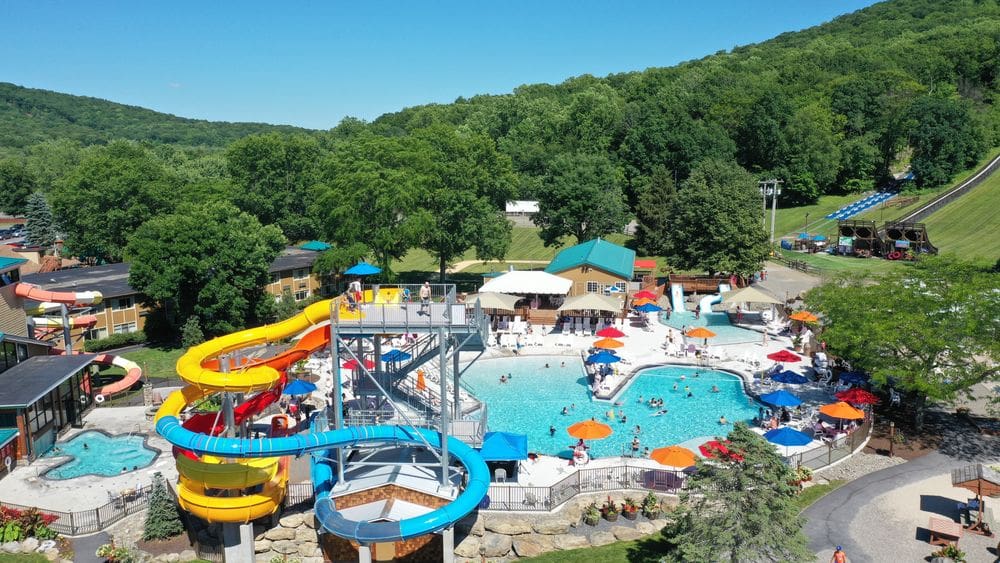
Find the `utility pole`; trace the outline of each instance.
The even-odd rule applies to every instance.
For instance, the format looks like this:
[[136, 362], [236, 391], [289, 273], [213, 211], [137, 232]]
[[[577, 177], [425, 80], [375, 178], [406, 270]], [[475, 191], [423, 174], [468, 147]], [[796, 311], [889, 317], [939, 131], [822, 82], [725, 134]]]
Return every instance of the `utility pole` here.
[[764, 200], [765, 222], [766, 225], [766, 209], [767, 197], [770, 196], [772, 204], [770, 238], [770, 244], [773, 250], [775, 235], [776, 197], [781, 194], [781, 188], [782, 180], [774, 179], [758, 181], [758, 184]]

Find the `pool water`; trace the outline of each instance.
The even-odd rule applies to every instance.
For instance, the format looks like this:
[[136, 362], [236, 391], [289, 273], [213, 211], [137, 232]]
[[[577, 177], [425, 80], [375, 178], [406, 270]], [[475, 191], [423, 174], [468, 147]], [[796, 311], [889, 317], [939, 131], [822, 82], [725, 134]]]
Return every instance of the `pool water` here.
[[[726, 373], [684, 366], [666, 366], [643, 370], [615, 400], [620, 406], [603, 401], [591, 402], [582, 363], [578, 358], [531, 356], [508, 359], [485, 360], [474, 363], [462, 377], [462, 385], [488, 405], [488, 428], [492, 430], [527, 434], [529, 451], [555, 455], [566, 454], [569, 447], [577, 441], [565, 431], [569, 425], [592, 417], [611, 426], [614, 434], [602, 440], [587, 441], [594, 457], [630, 454], [635, 427], [639, 425], [640, 451], [681, 443], [697, 437], [724, 435], [733, 427], [719, 425], [719, 417], [724, 415], [729, 422], [750, 421], [758, 412], [759, 404], [749, 401], [739, 377]], [[654, 416], [658, 409], [638, 402], [640, 395], [645, 402], [651, 397], [663, 398], [666, 415]], [[509, 383], [499, 383], [500, 375], [511, 373]], [[561, 415], [562, 407], [572, 407], [570, 414]], [[613, 406], [615, 419], [609, 419], [606, 414]], [[627, 422], [621, 423], [618, 411], [624, 412]], [[693, 397], [686, 397], [685, 386], [689, 387]], [[557, 429], [553, 437], [549, 432], [550, 424]], [[710, 392], [713, 385], [719, 388], [718, 394]]]
[[159, 453], [144, 445], [145, 435], [132, 435], [112, 436], [96, 431], [86, 431], [65, 442], [58, 443], [42, 457], [71, 456], [69, 461], [46, 472], [44, 476], [51, 479], [70, 479], [86, 475], [115, 476], [123, 473], [121, 469], [125, 468], [127, 472], [150, 465]]
[[[669, 319], [665, 319], [665, 313], [660, 313], [659, 318], [660, 323], [679, 330], [685, 327], [689, 329], [696, 327], [705, 327], [718, 335], [708, 340], [709, 345], [716, 344], [728, 344], [758, 342], [762, 339], [762, 333], [741, 328], [731, 324], [727, 313], [720, 312], [704, 313], [697, 319], [692, 311], [672, 312]], [[696, 344], [703, 344], [703, 339], [697, 339]]]

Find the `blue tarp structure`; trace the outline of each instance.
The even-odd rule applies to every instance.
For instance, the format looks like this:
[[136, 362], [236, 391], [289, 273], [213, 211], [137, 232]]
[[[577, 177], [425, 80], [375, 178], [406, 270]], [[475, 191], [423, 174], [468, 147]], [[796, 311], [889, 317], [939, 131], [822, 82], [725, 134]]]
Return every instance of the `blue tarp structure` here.
[[303, 395], [311, 393], [317, 389], [317, 386], [309, 382], [296, 379], [286, 385], [281, 394], [290, 395]]
[[795, 372], [786, 370], [772, 377], [771, 379], [777, 382], [789, 384], [803, 384], [808, 382], [810, 380], [804, 376]]
[[480, 454], [485, 461], [501, 461], [524, 460], [528, 458], [527, 439], [526, 435], [503, 432], [487, 432], [480, 450]]
[[318, 252], [322, 252], [331, 248], [330, 244], [320, 241], [316, 240], [312, 240], [300, 246], [301, 250], [305, 250]]

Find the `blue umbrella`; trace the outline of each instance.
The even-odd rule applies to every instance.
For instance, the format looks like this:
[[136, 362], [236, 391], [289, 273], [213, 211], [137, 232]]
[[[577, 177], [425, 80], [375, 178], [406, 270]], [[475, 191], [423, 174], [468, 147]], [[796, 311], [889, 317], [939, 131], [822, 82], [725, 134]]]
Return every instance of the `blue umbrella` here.
[[646, 303], [635, 308], [635, 310], [646, 313], [653, 312], [657, 312], [662, 310], [662, 308], [652, 303]]
[[860, 385], [868, 382], [868, 377], [862, 373], [858, 372], [844, 372], [839, 375], [839, 380], [844, 383], [849, 384], [856, 385]]
[[784, 390], [779, 390], [774, 392], [769, 393], [759, 396], [762, 401], [774, 406], [784, 407], [787, 406], [798, 406], [803, 402], [797, 397], [795, 395]]
[[412, 358], [412, 355], [403, 351], [396, 349], [394, 349], [381, 355], [381, 359], [386, 362], [391, 362], [407, 360]]
[[603, 349], [602, 351], [588, 356], [586, 360], [587, 363], [598, 363], [607, 364], [616, 363], [620, 361], [619, 357]]
[[520, 460], [524, 460], [528, 458], [527, 435], [502, 432], [487, 432], [484, 437], [480, 450], [480, 454], [484, 460], [489, 461]]
[[312, 383], [302, 380], [295, 379], [291, 383], [287, 384], [282, 392], [285, 395], [303, 395], [308, 394], [316, 390], [317, 386]]
[[777, 382], [789, 384], [803, 384], [808, 382], [808, 379], [800, 374], [787, 370], [772, 377], [771, 379]]
[[782, 427], [768, 431], [764, 435], [765, 439], [774, 444], [785, 446], [800, 446], [808, 444], [812, 441], [812, 437], [800, 431], [787, 427]]
[[359, 263], [353, 266], [344, 272], [347, 275], [354, 275], [361, 276], [377, 274], [381, 272], [381, 269], [364, 261], [360, 261]]

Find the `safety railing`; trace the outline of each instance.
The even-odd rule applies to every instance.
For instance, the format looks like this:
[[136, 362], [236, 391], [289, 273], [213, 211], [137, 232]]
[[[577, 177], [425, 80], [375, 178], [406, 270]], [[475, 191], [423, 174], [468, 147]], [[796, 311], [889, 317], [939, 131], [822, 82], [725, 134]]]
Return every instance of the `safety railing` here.
[[850, 456], [866, 444], [874, 428], [871, 415], [851, 433], [830, 441], [819, 447], [794, 454], [785, 458], [787, 463], [792, 467], [803, 466], [813, 470], [821, 469], [845, 458]]
[[[123, 519], [128, 516], [144, 509], [148, 506], [150, 486], [142, 486], [131, 490], [121, 492], [117, 495], [110, 495], [109, 502], [99, 507], [85, 510], [68, 512], [44, 509], [38, 509], [41, 513], [54, 516], [56, 518], [48, 527], [62, 535], [71, 536], [85, 535], [98, 532]], [[4, 502], [0, 502], [0, 506], [21, 511], [27, 510], [33, 507]]]

